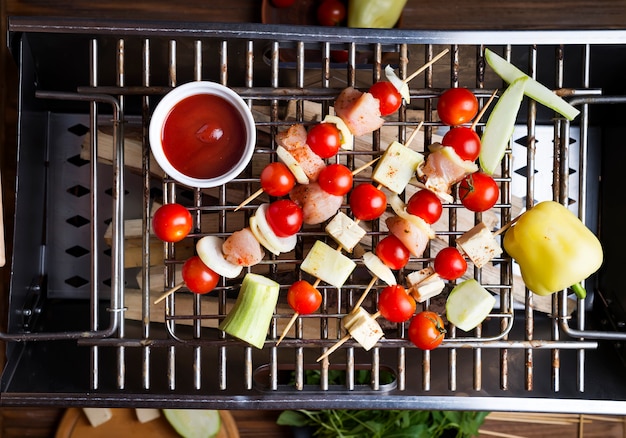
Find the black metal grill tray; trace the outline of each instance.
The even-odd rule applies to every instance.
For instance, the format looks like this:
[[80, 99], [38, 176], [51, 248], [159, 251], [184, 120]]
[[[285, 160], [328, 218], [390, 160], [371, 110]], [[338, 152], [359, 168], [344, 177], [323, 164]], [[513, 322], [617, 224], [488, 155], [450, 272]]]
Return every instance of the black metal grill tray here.
[[[390, 408], [613, 413], [626, 414], [626, 384], [620, 359], [624, 313], [619, 262], [623, 240], [619, 196], [621, 148], [614, 147], [623, 137], [623, 82], [618, 76], [626, 51], [625, 31], [539, 31], [527, 32], [371, 30], [271, 25], [80, 20], [44, 17], [10, 17], [9, 44], [20, 71], [17, 187], [9, 323], [5, 334], [8, 360], [1, 380], [1, 405], [143, 406], [236, 409], [331, 408]], [[439, 93], [452, 85], [472, 88], [484, 103], [493, 90], [506, 86], [484, 65], [483, 48], [493, 48], [552, 89], [561, 89], [584, 113], [571, 124], [526, 99], [498, 180], [504, 196], [494, 211], [500, 227], [531, 200], [558, 199], [583, 218], [604, 242], [607, 263], [587, 284], [591, 296], [568, 313], [568, 297], [556, 294], [547, 311], [532, 310], [534, 297], [527, 291], [523, 301], [513, 303], [514, 265], [507, 256], [492, 262], [496, 280], [486, 280], [481, 271], [470, 271], [498, 297], [498, 306], [478, 330], [467, 334], [453, 328], [443, 346], [431, 352], [420, 352], [405, 339], [406, 325], [392, 326], [376, 348], [367, 353], [351, 340], [325, 363], [314, 360], [341, 335], [333, 328], [370, 280], [362, 266], [340, 291], [321, 284], [325, 294], [324, 313], [307, 319], [319, 324], [319, 336], [305, 337], [301, 323], [277, 348], [274, 343], [290, 314], [278, 308], [264, 348], [258, 351], [200, 324], [222, 319], [237, 293], [240, 279], [222, 282], [210, 298], [179, 292], [167, 300], [166, 314], [150, 311], [151, 292], [141, 285], [146, 265], [124, 270], [123, 220], [145, 218], [153, 201], [183, 203], [202, 218], [218, 217], [216, 228], [196, 227], [194, 238], [206, 234], [226, 235], [252, 212], [255, 204], [233, 213], [239, 199], [259, 187], [254, 165], [225, 187], [201, 191], [162, 177], [149, 177], [147, 131], [151, 113], [160, 98], [175, 85], [199, 79], [220, 82], [236, 90], [252, 107], [261, 134], [254, 162], [272, 158], [275, 132], [296, 121], [312, 122], [303, 112], [304, 102], [316, 102], [324, 113], [338, 92], [347, 85], [367, 88], [389, 62], [406, 75], [446, 47], [451, 53], [412, 83], [413, 102], [385, 124], [402, 140], [417, 126], [416, 114], [426, 121], [421, 143], [426, 146], [445, 129], [430, 116]], [[125, 169], [119, 152], [112, 162], [96, 162], [83, 155], [89, 138], [97, 137], [96, 152], [102, 148], [99, 132], [109, 133], [119, 150], [135, 135], [141, 146], [142, 168]], [[311, 239], [324, 238], [323, 228], [304, 231], [294, 254], [266, 260], [257, 268], [280, 281], [283, 292], [299, 274], [298, 266]], [[439, 239], [450, 242], [464, 230], [456, 202], [445, 207], [449, 229], [437, 229]], [[174, 285], [173, 269], [181, 263], [172, 247], [164, 246], [163, 282], [156, 285], [162, 291]], [[349, 166], [381, 151], [381, 133], [368, 138], [372, 149], [339, 155]], [[329, 55], [334, 50], [348, 50], [349, 63], [334, 62]], [[184, 299], [192, 300], [193, 314], [178, 313]], [[329, 371], [343, 371], [345, 381], [328, 381]], [[320, 384], [306, 384], [305, 375], [320, 372]], [[431, 261], [429, 252], [410, 266], [423, 267]], [[103, 238], [106, 228], [113, 227], [113, 247]], [[381, 234], [377, 222], [367, 235], [375, 241]], [[127, 318], [137, 305], [145, 318]], [[213, 300], [216, 310], [207, 311], [206, 300]], [[371, 377], [363, 382], [357, 377], [365, 371]], [[555, 177], [564, 184], [552, 186]]]

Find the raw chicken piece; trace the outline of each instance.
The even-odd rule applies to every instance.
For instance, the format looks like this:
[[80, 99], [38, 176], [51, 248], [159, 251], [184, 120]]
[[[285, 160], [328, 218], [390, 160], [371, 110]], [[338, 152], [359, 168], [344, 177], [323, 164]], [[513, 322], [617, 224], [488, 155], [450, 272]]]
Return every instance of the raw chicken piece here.
[[335, 101], [335, 112], [346, 124], [354, 136], [361, 136], [372, 132], [380, 128], [384, 124], [384, 120], [381, 116], [379, 104], [379, 100], [371, 94], [366, 92], [362, 92], [351, 87], [346, 87], [339, 95]]
[[320, 172], [326, 165], [323, 159], [313, 152], [306, 142], [307, 140], [307, 132], [304, 126], [300, 124], [295, 124], [277, 134], [276, 139], [277, 144], [287, 150], [290, 154], [298, 163], [310, 181], [316, 181]]
[[441, 145], [437, 143], [429, 146], [430, 152], [427, 157], [424, 165], [421, 169], [421, 173], [426, 177], [425, 183], [425, 187], [439, 194], [449, 195], [451, 191], [451, 187], [467, 175], [475, 172], [479, 169], [475, 163], [467, 160], [462, 160], [456, 153], [452, 147]]
[[260, 244], [249, 228], [244, 228], [233, 233], [225, 240], [222, 247], [222, 251], [226, 260], [236, 265], [248, 267], [259, 263], [263, 258], [265, 254]]
[[416, 224], [407, 219], [395, 215], [387, 218], [385, 222], [390, 232], [400, 240], [413, 256], [417, 257], [421, 257], [423, 254], [429, 241], [429, 236], [427, 232]]
[[307, 144], [307, 132], [305, 127], [301, 124], [295, 124], [290, 126], [286, 129], [280, 132], [276, 136], [276, 140], [277, 144], [283, 147], [289, 151], [297, 148]]
[[319, 224], [334, 216], [342, 205], [343, 201], [343, 196], [333, 195], [321, 189], [318, 183], [312, 183], [305, 185], [297, 185], [289, 194], [290, 198], [302, 208], [303, 212], [303, 222], [310, 225]]
[[308, 177], [310, 182], [316, 182], [321, 171], [326, 165], [323, 159], [313, 152], [306, 143], [302, 146], [288, 151], [300, 165], [302, 169]]

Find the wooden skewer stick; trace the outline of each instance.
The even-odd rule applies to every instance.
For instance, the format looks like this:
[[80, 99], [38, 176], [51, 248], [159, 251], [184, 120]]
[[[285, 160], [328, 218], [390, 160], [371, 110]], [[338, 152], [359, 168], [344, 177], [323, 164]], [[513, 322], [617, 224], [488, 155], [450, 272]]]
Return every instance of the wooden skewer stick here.
[[406, 147], [410, 146], [409, 145], [414, 139], [421, 129], [424, 123], [423, 121], [420, 121], [418, 125], [412, 132], [409, 137], [406, 141], [404, 145]]
[[185, 282], [181, 282], [172, 288], [166, 291], [154, 301], [154, 304], [157, 304], [181, 288], [185, 285]]
[[289, 321], [278, 340], [277, 339], [276, 346], [280, 344], [290, 329], [294, 324], [300, 314], [298, 312], [294, 312], [293, 316], [292, 317]]
[[[334, 344], [319, 357], [316, 362], [323, 360], [335, 351], [342, 345], [351, 338], [351, 334], [346, 333], [343, 337]], [[351, 313], [355, 313], [356, 311], [361, 305], [377, 280], [379, 279], [375, 275], [370, 282], [367, 287], [361, 295], [359, 299], [355, 304], [351, 312]], [[376, 312], [376, 318], [381, 312]]]
[[522, 215], [519, 215], [493, 233], [495, 237], [496, 236], [500, 234], [501, 234], [509, 228], [516, 222], [519, 220]]
[[413, 79], [424, 71], [431, 66], [441, 58], [449, 52], [449, 49], [445, 49], [437, 55], [431, 60], [425, 64], [405, 79], [401, 82], [406, 83], [407, 83]]
[[[348, 333], [345, 335], [316, 360], [316, 362], [318, 362], [324, 359], [334, 352], [335, 351], [342, 345], [351, 338], [351, 335]], [[378, 318], [379, 315], [380, 317], [380, 312], [376, 312], [376, 313], [370, 316], [374, 319]]]
[[317, 358], [316, 362], [320, 362], [322, 360], [326, 358], [335, 351], [347, 341], [352, 337], [349, 333], [346, 333], [341, 339], [334, 344], [319, 357]]
[[382, 157], [377, 157], [369, 162], [364, 164], [358, 168], [352, 171], [352, 176], [356, 175], [372, 165]]
[[496, 88], [492, 94], [489, 99], [483, 106], [480, 111], [475, 118], [474, 121], [470, 127], [473, 130], [475, 130], [476, 126], [494, 99], [497, 94], [498, 90]]
[[[294, 312], [293, 316], [291, 318], [284, 329], [283, 330], [279, 338], [276, 343], [277, 347], [282, 341], [285, 337], [288, 332], [294, 324], [297, 319], [300, 315], [298, 312]], [[313, 283], [312, 287], [317, 288], [318, 287], [321, 281], [319, 278]], [[341, 247], [338, 249], [341, 250]]]
[[378, 276], [373, 276], [370, 282], [353, 307], [352, 313], [356, 312], [356, 311], [362, 304], [370, 291], [378, 279]]
[[247, 198], [241, 203], [236, 207], [234, 211], [238, 211], [241, 208], [249, 203], [264, 192], [264, 190], [265, 189], [261, 188]]

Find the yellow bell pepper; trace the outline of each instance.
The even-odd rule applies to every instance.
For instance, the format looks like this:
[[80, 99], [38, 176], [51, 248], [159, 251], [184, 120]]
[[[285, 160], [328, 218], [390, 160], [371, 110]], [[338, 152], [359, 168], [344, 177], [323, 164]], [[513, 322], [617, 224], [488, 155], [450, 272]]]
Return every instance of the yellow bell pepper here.
[[603, 251], [599, 240], [577, 217], [561, 204], [553, 201], [545, 201], [539, 203], [521, 215], [505, 234], [503, 242], [504, 249], [520, 266], [522, 277], [528, 289], [539, 295], [547, 295], [571, 287], [579, 298], [583, 298], [586, 294], [580, 283], [599, 269], [603, 260]]
[[393, 28], [399, 19], [407, 0], [350, 0], [348, 7], [348, 27], [363, 28]]

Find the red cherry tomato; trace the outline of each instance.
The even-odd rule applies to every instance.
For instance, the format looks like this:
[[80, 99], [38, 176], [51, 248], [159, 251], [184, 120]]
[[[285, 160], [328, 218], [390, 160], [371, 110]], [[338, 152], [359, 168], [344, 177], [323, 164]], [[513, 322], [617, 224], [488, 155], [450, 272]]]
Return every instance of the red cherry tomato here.
[[391, 269], [397, 270], [402, 268], [409, 262], [410, 253], [403, 243], [394, 235], [390, 234], [381, 240], [376, 247], [376, 255], [380, 258], [383, 263]]
[[460, 158], [474, 162], [478, 157], [480, 152], [481, 142], [480, 138], [474, 130], [468, 127], [458, 126], [449, 130], [444, 136], [442, 140], [442, 145], [452, 147]]
[[410, 197], [406, 205], [407, 212], [411, 214], [419, 217], [429, 224], [435, 223], [441, 216], [443, 208], [440, 199], [436, 194], [429, 190], [424, 189], [416, 192]]
[[390, 115], [391, 114], [398, 110], [402, 102], [402, 97], [394, 85], [388, 81], [380, 81], [375, 83], [370, 87], [369, 91], [373, 96], [379, 100], [380, 111], [382, 116]]
[[337, 154], [341, 145], [341, 135], [339, 129], [333, 123], [320, 123], [309, 129], [307, 136], [307, 143], [313, 152], [322, 158], [329, 158]]
[[354, 188], [350, 194], [349, 204], [355, 218], [362, 220], [372, 220], [381, 216], [386, 209], [387, 204], [386, 195], [381, 190], [369, 183], [361, 183]]
[[482, 212], [488, 210], [495, 205], [498, 200], [500, 194], [498, 185], [492, 177], [482, 172], [476, 172], [465, 177], [459, 184], [458, 191], [459, 197], [463, 205], [469, 210], [475, 212]]
[[314, 312], [320, 307], [322, 300], [322, 294], [308, 282], [303, 279], [292, 284], [288, 290], [287, 297], [288, 304], [292, 307], [293, 310], [299, 314], [309, 314]]
[[293, 174], [285, 164], [281, 162], [273, 162], [266, 166], [261, 173], [260, 178], [261, 187], [263, 188], [264, 192], [271, 196], [281, 197], [289, 193], [289, 192], [295, 185], [296, 180]]
[[160, 239], [166, 242], [177, 242], [186, 237], [192, 228], [192, 217], [188, 210], [180, 204], [173, 203], [161, 206], [154, 214], [152, 221], [152, 225], [155, 235]]
[[347, 167], [341, 164], [335, 163], [327, 166], [321, 170], [318, 176], [318, 183], [323, 190], [328, 193], [339, 196], [342, 196], [346, 194], [351, 190], [353, 182], [353, 176], [351, 170]]
[[465, 88], [450, 88], [440, 95], [437, 106], [437, 112], [442, 123], [453, 126], [459, 125], [471, 121], [478, 112], [478, 101], [474, 94], [469, 90]]
[[384, 288], [379, 295], [378, 304], [378, 309], [383, 317], [389, 321], [398, 323], [407, 321], [414, 315], [416, 308], [416, 301], [409, 295], [404, 287], [400, 285], [392, 285]]
[[271, 0], [273, 6], [280, 8], [283, 8], [292, 6], [295, 2], [295, 0]]
[[317, 16], [319, 24], [325, 26], [339, 26], [346, 16], [346, 9], [344, 5], [341, 1], [337, 0], [324, 0], [320, 5], [317, 10]]
[[281, 199], [271, 203], [268, 208], [265, 215], [268, 223], [276, 235], [280, 237], [288, 237], [298, 232], [302, 226], [303, 222], [303, 213], [301, 208], [294, 202], [288, 199]]
[[461, 277], [467, 271], [467, 263], [457, 248], [453, 247], [446, 247], [438, 252], [434, 261], [434, 270], [441, 278], [449, 280], [454, 280]]
[[423, 350], [431, 350], [439, 346], [444, 339], [446, 332], [442, 318], [437, 313], [430, 311], [422, 311], [414, 316], [412, 319], [408, 329], [408, 336], [411, 342], [419, 348]]
[[330, 56], [332, 61], [338, 63], [347, 63], [349, 59], [349, 52], [346, 50], [331, 50], [330, 52]]
[[191, 292], [199, 294], [204, 294], [213, 290], [216, 286], [219, 280], [220, 276], [202, 262], [199, 256], [192, 256], [183, 264], [182, 271], [182, 277], [187, 287]]

